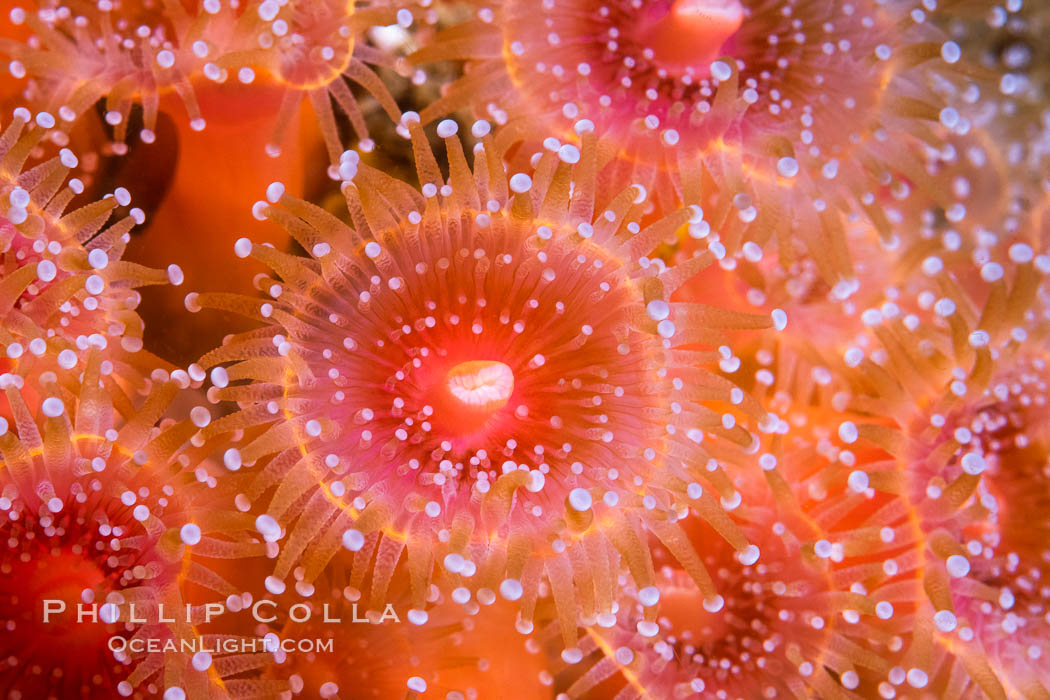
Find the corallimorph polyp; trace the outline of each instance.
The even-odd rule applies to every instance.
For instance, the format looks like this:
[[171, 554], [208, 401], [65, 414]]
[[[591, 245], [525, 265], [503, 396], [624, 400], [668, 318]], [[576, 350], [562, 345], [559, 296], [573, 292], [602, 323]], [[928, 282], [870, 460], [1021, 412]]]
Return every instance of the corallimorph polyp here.
[[42, 111], [34, 117], [24, 108], [18, 108], [0, 139], [0, 318], [4, 319], [0, 337], [9, 360], [42, 356], [50, 348], [54, 353], [86, 351], [90, 340], [110, 345], [110, 358], [133, 364], [142, 346], [143, 322], [135, 311], [140, 299], [135, 287], [151, 284], [182, 283], [183, 272], [174, 264], [165, 272], [120, 260], [134, 224], [143, 222], [143, 212], [136, 208], [106, 227], [114, 211], [131, 203], [130, 193], [122, 187], [103, 199], [66, 212], [70, 204], [85, 188], [79, 178], [66, 179], [79, 160], [69, 149], [29, 169], [24, 169], [29, 156], [56, 124], [53, 115]]
[[300, 559], [310, 582], [342, 544], [368, 563], [374, 553], [379, 592], [406, 551], [418, 621], [435, 562], [454, 587], [467, 587], [483, 605], [500, 594], [521, 604], [526, 630], [540, 579], [549, 579], [568, 646], [574, 645], [578, 615], [606, 620], [613, 613], [616, 568], [622, 560], [641, 589], [654, 577], [644, 531], [654, 531], [679, 557], [696, 558], [674, 523], [688, 502], [739, 550], [748, 542], [721, 509], [741, 502], [717, 460], [707, 454], [705, 438], [750, 445], [754, 437], [737, 421], [758, 413], [740, 391], [705, 367], [733, 356], [718, 328], [771, 327], [771, 318], [666, 301], [673, 290], [713, 259], [704, 255], [670, 268], [646, 255], [695, 215], [689, 208], [642, 226], [645, 189], [633, 185], [606, 202], [596, 200], [596, 142], [590, 123], [579, 123], [584, 148], [568, 145], [540, 156], [533, 176], [506, 172], [486, 121], [472, 126], [479, 143], [471, 172], [451, 120], [437, 127], [447, 146], [450, 178], [443, 178], [417, 119], [409, 114], [401, 126], [411, 132], [422, 193], [365, 165], [350, 151], [340, 164], [352, 226], [271, 186], [256, 212], [285, 225], [311, 255], [299, 258], [242, 239], [235, 252], [267, 262], [281, 277], [259, 282], [272, 301], [215, 295], [189, 295], [186, 305], [237, 309], [266, 323], [205, 356], [216, 398], [239, 402], [241, 410], [214, 422], [208, 432], [244, 430], [244, 444], [223, 454], [228, 468], [253, 467], [257, 474], [245, 498], [272, 517], [280, 551], [269, 586], [278, 591]]
[[[1048, 368], [1045, 352], [1007, 346], [990, 380], [979, 375], [956, 381], [950, 392], [967, 391], [934, 401], [924, 419], [911, 422], [896, 456], [908, 464], [904, 488], [925, 532], [927, 562], [923, 573], [927, 591], [936, 611], [933, 621], [938, 630], [953, 639], [952, 649], [968, 666], [987, 656], [1004, 687], [985, 687], [987, 694], [1038, 696], [1050, 689], [1050, 669], [1044, 656], [1044, 641], [1050, 630], [1047, 620], [1050, 598], [1047, 538], [1047, 487], [1050, 441], [1047, 431], [1047, 404]], [[1035, 345], [1043, 341], [1041, 336], [1030, 339]]]
[[[911, 2], [836, 3], [825, 0], [660, 0], [656, 2], [573, 0], [505, 0], [478, 10], [475, 20], [449, 29], [409, 58], [418, 64], [445, 59], [467, 60], [466, 76], [448, 86], [445, 96], [422, 111], [425, 121], [467, 105], [503, 124], [500, 139], [538, 139], [550, 134], [573, 143], [572, 121], [589, 118], [608, 143], [612, 182], [640, 182], [653, 189], [655, 201], [701, 203], [714, 230], [734, 253], [746, 239], [763, 245], [773, 234], [804, 241], [814, 256], [845, 257], [831, 211], [865, 209], [886, 236], [891, 232], [876, 200], [880, 188], [898, 180], [922, 187], [930, 181], [907, 150], [917, 135], [937, 143], [932, 133], [945, 97], [929, 102], [935, 76], [952, 73], [961, 51], [926, 22], [926, 10]], [[935, 86], [950, 94], [967, 81], [954, 74]], [[951, 194], [935, 187], [923, 187], [938, 202]], [[831, 277], [848, 276], [848, 265], [839, 262]]]
[[[965, 548], [949, 540], [948, 573], [959, 582], [953, 588], [957, 618], [966, 628], [964, 640], [976, 638], [977, 646], [992, 659], [1008, 689], [1033, 697], [1050, 691], [1050, 659], [1046, 658], [1045, 640], [1050, 633], [1050, 433], [1050, 409], [1048, 403], [1050, 368], [1045, 352], [1022, 354], [1003, 363], [983, 396], [945, 417], [934, 445], [950, 444], [953, 439], [965, 443], [962, 459], [943, 470], [943, 475], [954, 475], [976, 481], [980, 463], [984, 466], [977, 492], [953, 525]], [[939, 481], [931, 481], [929, 488], [942, 488]]]
[[[878, 342], [866, 351], [853, 347], [845, 359], [855, 370], [847, 377], [852, 388], [837, 399], [852, 412], [839, 423], [838, 436], [851, 455], [849, 483], [875, 490], [874, 497], [901, 495], [920, 534], [916, 555], [893, 561], [893, 571], [913, 570], [924, 591], [907, 605], [917, 605], [914, 629], [930, 628], [939, 642], [953, 652], [982, 691], [992, 697], [1046, 693], [1048, 677], [1041, 644], [1046, 634], [1045, 542], [1045, 472], [1046, 468], [1045, 401], [1046, 371], [1045, 346], [1047, 315], [1037, 290], [1050, 266], [1050, 257], [1036, 254], [1026, 243], [1014, 243], [999, 263], [997, 250], [985, 250], [978, 279], [971, 279], [931, 256], [923, 263], [924, 277], [916, 277], [901, 302], [864, 313]], [[921, 686], [935, 687], [935, 669], [919, 666]]]
[[[211, 698], [219, 695], [200, 660], [187, 653], [150, 653], [109, 640], [192, 639], [203, 610], [185, 605], [179, 587], [190, 580], [225, 596], [235, 591], [198, 559], [185, 556], [193, 546], [203, 558], [261, 555], [262, 544], [233, 540], [238, 521], [250, 528], [248, 516], [216, 508], [208, 493], [215, 483], [204, 471], [183, 470], [174, 452], [198, 430], [190, 420], [156, 424], [189, 376], [155, 371], [147, 397], [132, 401], [111, 384], [112, 365], [93, 349], [82, 363], [38, 374], [25, 380], [6, 373], [0, 379], [6, 395], [0, 420], [0, 529], [4, 544], [0, 552], [0, 613], [5, 631], [0, 651], [5, 660], [0, 675], [0, 689], [7, 698], [129, 697], [139, 687], [152, 694], [175, 688], [169, 697]], [[113, 403], [133, 414], [125, 419]]]
[[[840, 615], [856, 596], [834, 592], [830, 562], [805, 547], [805, 535], [783, 521], [768, 507], [749, 508], [745, 503], [733, 514], [754, 545], [743, 552], [736, 552], [695, 518], [684, 524], [697, 546], [719, 596], [708, 600], [681, 568], [669, 564], [659, 569], [655, 588], [622, 597], [619, 623], [609, 630], [592, 625], [582, 644], [585, 653], [595, 652], [594, 666], [573, 681], [569, 670], [556, 663], [557, 679], [567, 677], [573, 682], [563, 689], [567, 698], [605, 698], [624, 688], [616, 697], [657, 698], [707, 697], [728, 700], [789, 697], [846, 697], [843, 688], [857, 688], [857, 662], [871, 662], [844, 633], [858, 637], [868, 630], [867, 624], [849, 625]], [[645, 622], [644, 611], [658, 595], [661, 610], [657, 622]], [[755, 481], [748, 495], [761, 494], [764, 485]]]

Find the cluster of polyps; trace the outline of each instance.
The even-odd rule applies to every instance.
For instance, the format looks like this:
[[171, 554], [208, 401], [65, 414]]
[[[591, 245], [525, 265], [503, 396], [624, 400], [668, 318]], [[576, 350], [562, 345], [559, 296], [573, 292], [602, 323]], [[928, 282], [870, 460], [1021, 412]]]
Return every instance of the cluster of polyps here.
[[155, 8], [105, 1], [76, 8], [43, 0], [36, 9], [13, 8], [9, 19], [16, 25], [27, 24], [34, 37], [28, 42], [3, 41], [0, 50], [11, 58], [9, 68], [14, 77], [31, 79], [28, 95], [62, 120], [64, 129], [102, 99], [105, 104], [105, 121], [114, 128], [118, 152], [122, 153], [133, 106], [141, 105], [143, 126], [139, 135], [144, 142], [153, 143], [161, 97], [175, 92], [184, 104], [193, 130], [205, 129], [206, 121], [195, 96], [194, 81], [253, 83], [259, 70], [287, 88], [267, 150], [276, 157], [289, 122], [303, 99], [311, 101], [333, 160], [344, 150], [331, 103], [334, 99], [349, 118], [360, 139], [369, 137], [358, 101], [345, 78], [364, 88], [397, 120], [401, 112], [371, 66], [395, 64], [394, 56], [362, 42], [364, 33], [373, 27], [397, 23], [401, 28], [412, 25], [414, 14], [431, 4], [383, 0], [366, 3], [339, 0], [282, 2], [267, 0], [246, 3], [205, 0], [193, 11], [177, 3], [162, 3]]
[[[735, 255], [746, 244], [803, 245], [832, 283], [852, 277], [839, 214], [862, 210], [887, 238], [894, 230], [881, 208], [881, 189], [929, 181], [910, 148], [926, 142], [939, 146], [941, 136], [934, 136], [943, 98], [930, 99], [932, 87], [958, 96], [971, 81], [956, 71], [961, 49], [935, 29], [919, 3], [838, 3], [759, 0], [630, 2], [532, 2], [507, 0], [479, 10], [468, 35], [457, 25], [409, 58], [418, 65], [443, 59], [467, 60], [468, 71], [422, 113], [425, 121], [470, 104], [479, 115], [505, 124], [499, 138], [540, 140], [551, 134], [572, 142], [572, 123], [581, 116], [591, 119], [610, 147], [605, 156], [613, 180], [632, 178], [653, 190], [655, 202], [667, 208], [681, 202], [702, 204], [711, 234]], [[956, 203], [948, 186], [926, 188], [944, 208]], [[969, 128], [953, 109], [954, 118], [939, 126], [944, 133]]]
[[[342, 545], [368, 560], [377, 547], [377, 577], [388, 578], [404, 550], [413, 579], [418, 621], [434, 565], [485, 605], [501, 596], [521, 602], [525, 630], [541, 578], [550, 581], [569, 646], [575, 644], [577, 616], [613, 620], [615, 572], [623, 561], [640, 588], [654, 578], [645, 532], [654, 532], [676, 555], [692, 561], [696, 556], [674, 523], [693, 506], [739, 551], [749, 542], [724, 514], [742, 500], [704, 441], [751, 446], [755, 437], [738, 422], [758, 417], [757, 406], [706, 366], [732, 357], [720, 329], [770, 327], [774, 320], [691, 303], [670, 303], [669, 294], [712, 258], [703, 255], [670, 268], [646, 254], [695, 216], [689, 208], [642, 226], [645, 189], [634, 185], [601, 204], [595, 190], [595, 140], [588, 122], [578, 124], [584, 147], [560, 146], [539, 156], [533, 176], [506, 172], [484, 121], [474, 125], [479, 144], [472, 173], [451, 122], [438, 126], [450, 153], [450, 178], [441, 177], [417, 120], [408, 119], [422, 192], [367, 167], [350, 152], [341, 165], [352, 227], [272, 186], [256, 213], [281, 222], [312, 255], [298, 258], [246, 240], [237, 243], [237, 254], [262, 259], [280, 275], [259, 283], [273, 301], [190, 294], [187, 305], [237, 309], [265, 322], [262, 329], [237, 336], [201, 360], [212, 369], [213, 397], [240, 403], [240, 410], [209, 425], [207, 433], [243, 431], [243, 443], [224, 452], [225, 465], [233, 471], [249, 465], [257, 473], [243, 501], [269, 516], [280, 552], [268, 588], [280, 591], [291, 568], [302, 560], [309, 583]], [[721, 354], [693, 348], [721, 346]]]
[[[188, 377], [173, 378], [160, 369], [151, 377], [149, 394], [134, 404], [134, 415], [126, 420], [114, 407], [109, 388], [111, 365], [95, 349], [82, 361], [25, 377], [9, 374], [0, 376], [6, 395], [1, 417], [0, 528], [5, 544], [0, 553], [0, 615], [8, 632], [1, 647], [14, 675], [4, 680], [6, 689], [23, 697], [113, 697], [114, 692], [127, 697], [140, 685], [158, 693], [171, 684], [196, 697], [208, 697], [210, 659], [189, 654], [123, 653], [109, 642], [116, 635], [132, 639], [193, 638], [203, 613], [192, 598], [184, 598], [183, 582], [190, 581], [209, 587], [212, 595], [239, 596], [239, 592], [209, 568], [209, 560], [262, 554], [263, 547], [246, 534], [252, 522], [243, 514], [225, 512], [211, 492], [217, 481], [186, 455], [176, 454], [198, 429], [190, 420], [158, 422]], [[164, 609], [175, 611], [169, 619], [157, 614]]]
[[[202, 0], [198, 2], [43, 1], [9, 15], [26, 41], [0, 41], [27, 104], [0, 138], [0, 333], [11, 422], [0, 438], [9, 555], [0, 559], [4, 602], [76, 581], [73, 597], [119, 628], [89, 627], [69, 637], [80, 655], [62, 671], [38, 628], [14, 648], [0, 685], [30, 695], [163, 693], [167, 698], [296, 694], [333, 697], [365, 682], [375, 694], [476, 693], [479, 677], [453, 678], [438, 645], [473, 660], [458, 641], [474, 616], [547, 637], [558, 648], [538, 680], [573, 697], [940, 696], [1046, 694], [1046, 353], [1045, 238], [1021, 228], [1045, 220], [1044, 138], [1025, 132], [1024, 147], [997, 154], [998, 132], [973, 133], [987, 91], [939, 29], [968, 8], [931, 0], [616, 0], [502, 0], [458, 15], [428, 1]], [[139, 210], [107, 227], [108, 216], [131, 203], [127, 190], [66, 213], [81, 189], [70, 150], [29, 169], [52, 145], [66, 146], [93, 105], [115, 136], [118, 156], [141, 108], [141, 140], [150, 144], [166, 92], [183, 100], [193, 129], [205, 128], [203, 81], [230, 98], [215, 117], [240, 119], [267, 76], [283, 95], [269, 143], [246, 144], [275, 156], [302, 100], [310, 100], [347, 205], [343, 220], [272, 185], [251, 210], [289, 230], [306, 254], [239, 239], [232, 252], [272, 268], [256, 278], [262, 297], [191, 293], [185, 306], [241, 312], [260, 327], [231, 337], [188, 371], [150, 373], [134, 286], [182, 279], [120, 261]], [[97, 661], [102, 630], [128, 637], [228, 637], [207, 610], [243, 610], [274, 596], [296, 612], [359, 602], [378, 611], [398, 599], [414, 626], [324, 629], [350, 646], [334, 656], [120, 654]], [[341, 145], [351, 129], [369, 154], [365, 109], [373, 99], [412, 143], [419, 188], [381, 172]], [[436, 102], [402, 114], [385, 77], [420, 40], [404, 66], [463, 60], [465, 68]], [[432, 153], [422, 127], [465, 106], [481, 119], [462, 140], [453, 121], [436, 125], [448, 158]], [[200, 389], [207, 369], [213, 385], [183, 421], [166, 422], [172, 393]], [[1032, 86], [1013, 73], [1000, 78], [998, 111]], [[128, 629], [192, 599], [185, 623]], [[274, 623], [272, 634], [313, 634], [298, 612]], [[440, 20], [458, 24], [435, 37], [408, 29]], [[989, 16], [1001, 25], [1024, 4], [1011, 0]], [[751, 315], [707, 305], [710, 301], [762, 310]], [[214, 195], [204, 209], [244, 206]], [[20, 633], [32, 618], [8, 618]]]

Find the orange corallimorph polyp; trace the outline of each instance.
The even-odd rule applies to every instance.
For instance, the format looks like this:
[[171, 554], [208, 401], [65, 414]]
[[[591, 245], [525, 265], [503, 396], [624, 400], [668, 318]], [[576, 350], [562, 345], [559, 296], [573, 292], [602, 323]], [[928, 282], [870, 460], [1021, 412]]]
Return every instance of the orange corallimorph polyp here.
[[[910, 143], [939, 143], [935, 130], [939, 109], [929, 102], [930, 88], [959, 93], [968, 80], [953, 74], [960, 50], [926, 21], [927, 12], [908, 3], [749, 0], [745, 2], [618, 2], [506, 0], [478, 10], [477, 19], [445, 31], [409, 59], [419, 65], [446, 59], [467, 61], [467, 72], [422, 112], [424, 122], [467, 105], [502, 124], [499, 140], [537, 142], [552, 133], [563, 142], [576, 143], [571, 124], [579, 118], [591, 119], [609, 147], [607, 176], [613, 182], [640, 182], [652, 190], [654, 202], [668, 210], [681, 201], [700, 204], [733, 255], [749, 240], [762, 245], [772, 235], [804, 241], [812, 255], [830, 257], [833, 267], [821, 270], [833, 283], [850, 275], [836, 223], [837, 212], [865, 212], [887, 238], [892, 232], [876, 200], [881, 188], [897, 180], [928, 181], [908, 150]], [[742, 217], [747, 225], [740, 240], [723, 229], [715, 210]], [[951, 199], [947, 193], [929, 187], [937, 197]]]
[[[349, 120], [358, 138], [369, 144], [367, 127], [357, 98], [352, 93], [347, 80], [363, 88], [395, 120], [402, 116], [390, 93], [371, 66], [394, 66], [394, 58], [364, 41], [364, 35], [370, 28], [398, 23], [403, 28], [412, 24], [415, 4], [401, 0], [380, 0], [363, 4], [348, 0], [300, 1], [281, 4], [273, 0], [264, 0], [241, 13], [224, 7], [214, 19], [228, 25], [226, 43], [204, 70], [205, 77], [221, 82], [234, 75], [245, 83], [254, 80], [253, 67], [265, 69], [286, 88], [274, 132], [266, 150], [272, 155], [279, 154], [284, 132], [301, 101], [306, 97], [313, 106], [333, 164], [337, 164], [343, 147], [331, 101], [335, 101]], [[245, 16], [255, 19], [246, 23]]]
[[734, 698], [767, 696], [773, 688], [779, 693], [815, 691], [832, 683], [824, 667], [831, 662], [823, 658], [836, 626], [843, 625], [828, 594], [830, 586], [826, 563], [799, 548], [797, 537], [780, 522], [769, 523], [776, 515], [760, 509], [749, 509], [749, 517], [759, 515], [764, 519], [744, 527], [756, 549], [737, 554], [710, 537], [708, 528], [694, 528], [693, 542], [704, 542], [701, 556], [719, 591], [721, 608], [704, 604], [687, 577], [664, 570], [661, 591], [661, 638], [674, 649], [674, 656], [701, 681], [705, 691], [716, 696], [720, 692]]
[[[881, 499], [893, 495], [911, 512], [921, 545], [908, 559], [898, 558], [892, 564], [899, 574], [910, 573], [923, 588], [901, 598], [915, 608], [914, 628], [927, 631], [953, 652], [945, 667], [962, 664], [975, 685], [991, 697], [1004, 697], [1016, 683], [1027, 692], [1047, 685], [1046, 669], [1028, 653], [1042, 620], [1038, 579], [1045, 564], [1041, 551], [1024, 550], [1024, 540], [1010, 538], [1010, 522], [1022, 517], [1027, 529], [1037, 522], [1041, 500], [1026, 505], [1014, 491], [1013, 475], [1029, 474], [1022, 488], [1031, 490], [1046, 462], [1041, 428], [1042, 409], [1025, 407], [1024, 402], [1036, 403], [1046, 381], [1041, 370], [1048, 318], [1041, 286], [1050, 267], [1050, 256], [1037, 254], [1028, 243], [999, 243], [976, 254], [977, 269], [958, 268], [933, 255], [922, 262], [922, 275], [912, 276], [893, 305], [864, 312], [874, 341], [866, 350], [855, 349], [844, 378], [851, 387], [833, 402], [848, 411], [839, 424], [838, 437], [853, 455], [849, 483], [872, 489]], [[944, 688], [926, 642], [927, 652], [903, 667], [917, 669], [912, 687]], [[1028, 587], [1036, 596], [1015, 607], [1024, 596], [1013, 591]], [[1009, 514], [1014, 503], [1025, 512]], [[874, 448], [875, 457], [861, 457]]]
[[[972, 655], [960, 658], [937, 627], [946, 621], [942, 601], [930, 591], [937, 591], [936, 561], [926, 559], [931, 537], [918, 508], [905, 491], [915, 465], [900, 455], [901, 444], [893, 437], [895, 421], [908, 422], [911, 408], [906, 401], [882, 406], [863, 396], [865, 387], [882, 386], [890, 378], [882, 368], [890, 361], [881, 344], [860, 332], [838, 360], [825, 351], [827, 382], [813, 391], [802, 391], [795, 373], [794, 351], [781, 347], [782, 361], [763, 368], [769, 414], [757, 460], [776, 499], [783, 521], [800, 540], [801, 550], [829, 562], [829, 579], [836, 606], [837, 629], [849, 643], [829, 643], [837, 684], [864, 697], [896, 697], [898, 693], [928, 692], [950, 697], [957, 688], [996, 687], [987, 663]], [[860, 314], [869, 335], [881, 318], [896, 318], [906, 301], [899, 295], [914, 288], [905, 287], [892, 301]], [[885, 347], [897, 351], [899, 344], [885, 340]], [[862, 374], [849, 368], [867, 367]], [[858, 413], [841, 412], [848, 406]]]
[[279, 155], [286, 130], [303, 98], [311, 101], [334, 163], [343, 149], [332, 100], [345, 112], [360, 140], [369, 135], [357, 100], [346, 79], [364, 88], [396, 120], [401, 112], [371, 65], [393, 66], [395, 58], [361, 41], [371, 27], [394, 24], [411, 25], [416, 4], [396, 0], [359, 3], [348, 0], [251, 1], [244, 6], [225, 0], [204, 0], [197, 9], [189, 10], [171, 1], [145, 11], [131, 3], [86, 3], [75, 10], [43, 0], [37, 10], [14, 9], [9, 17], [17, 24], [29, 23], [36, 37], [27, 42], [0, 42], [0, 50], [12, 58], [11, 71], [31, 79], [28, 95], [67, 122], [76, 120], [98, 101], [105, 99], [107, 123], [114, 127], [118, 152], [122, 152], [132, 108], [138, 103], [143, 111], [142, 141], [153, 143], [161, 95], [174, 91], [184, 103], [192, 129], [202, 130], [211, 116], [202, 114], [192, 85], [195, 80], [255, 82], [257, 69], [266, 72], [287, 88], [267, 150], [273, 156]]
[[[127, 419], [116, 410], [110, 397], [110, 365], [96, 349], [80, 364], [31, 376], [34, 392], [22, 391], [23, 379], [7, 373], [0, 378], [6, 397], [0, 435], [0, 527], [5, 545], [0, 554], [0, 610], [8, 635], [2, 649], [6, 660], [0, 683], [5, 693], [26, 698], [130, 696], [138, 686], [161, 683], [182, 688], [189, 697], [212, 698], [211, 679], [184, 653], [127, 653], [108, 648], [108, 638], [163, 639], [191, 638], [203, 612], [197, 607], [187, 621], [179, 586], [186, 580], [199, 582], [224, 596], [235, 591], [198, 559], [185, 557], [191, 546], [202, 559], [259, 555], [263, 547], [243, 537], [249, 518], [216, 507], [205, 472], [179, 471], [185, 460], [175, 452], [198, 431], [192, 420], [157, 424], [181, 386], [189, 386], [189, 377], [184, 372], [175, 379], [160, 369], [152, 375], [147, 396], [131, 405]], [[96, 621], [77, 622], [77, 604], [97, 605]], [[44, 623], [44, 598], [61, 600], [65, 607]], [[159, 604], [173, 620], [160, 622]]]
[[[1014, 357], [1003, 360], [983, 393], [944, 413], [933, 413], [930, 426], [915, 437], [911, 458], [916, 465], [909, 488], [927, 528], [933, 531], [931, 550], [941, 558], [951, 586], [944, 626], [959, 629], [959, 638], [989, 656], [1003, 683], [1014, 692], [1046, 692], [1050, 685], [1050, 670], [1041, 645], [1050, 631], [1046, 615], [1050, 609], [1047, 588], [1050, 522], [1046, 516], [1050, 495], [1047, 469], [1050, 461], [1047, 396], [1050, 372], [1045, 351], [1018, 349]], [[1038, 345], [1042, 338], [1028, 340]]]
[[[243, 444], [223, 454], [228, 468], [253, 467], [256, 475], [244, 498], [288, 528], [269, 585], [275, 589], [301, 559], [310, 582], [342, 545], [360, 553], [367, 565], [375, 551], [380, 593], [403, 552], [413, 579], [413, 602], [420, 607], [433, 569], [487, 605], [499, 594], [522, 605], [525, 630], [541, 578], [550, 580], [568, 646], [574, 643], [577, 616], [609, 615], [615, 600], [611, 574], [623, 561], [643, 588], [653, 576], [643, 532], [655, 531], [679, 557], [695, 557], [673, 522], [689, 503], [738, 549], [748, 544], [720, 505], [740, 503], [719, 462], [704, 451], [705, 435], [746, 446], [754, 440], [740, 421], [758, 416], [742, 392], [705, 369], [717, 354], [697, 349], [714, 345], [731, 357], [722, 329], [768, 327], [772, 320], [702, 305], [669, 303], [666, 297], [711, 260], [703, 255], [671, 268], [646, 255], [694, 215], [689, 208], [642, 227], [638, 222], [645, 202], [644, 187], [630, 187], [602, 206], [595, 199], [595, 140], [588, 123], [580, 123], [583, 144], [540, 155], [533, 175], [506, 172], [486, 122], [473, 125], [479, 144], [471, 173], [452, 121], [438, 125], [449, 154], [450, 178], [442, 178], [417, 118], [402, 123], [413, 141], [422, 193], [363, 164], [350, 152], [340, 165], [353, 228], [289, 195], [275, 182], [256, 213], [282, 223], [312, 255], [299, 258], [241, 239], [235, 250], [267, 262], [279, 275], [259, 281], [273, 301], [204, 294], [187, 296], [187, 306], [237, 309], [269, 325], [238, 337], [201, 359], [212, 371], [214, 398], [240, 402], [241, 410], [212, 424], [208, 433], [245, 429]], [[466, 434], [432, 398], [463, 370], [495, 372], [507, 400]]]
[[[42, 112], [33, 117], [28, 110], [19, 107], [0, 138], [0, 306], [0, 316], [4, 321], [0, 338], [10, 359], [41, 357], [48, 351], [71, 354], [86, 351], [90, 346], [109, 347], [110, 358], [137, 366], [149, 359], [138, 354], [142, 347], [143, 322], [135, 311], [140, 299], [135, 287], [152, 284], [181, 283], [184, 274], [176, 264], [165, 271], [152, 269], [121, 260], [132, 226], [143, 221], [143, 213], [137, 208], [107, 226], [114, 209], [131, 204], [130, 192], [121, 187], [103, 199], [66, 211], [84, 186], [78, 178], [66, 179], [79, 160], [69, 149], [62, 149], [58, 155], [27, 170], [24, 165], [31, 151], [56, 123], [52, 115]], [[59, 363], [67, 363], [67, 355], [59, 355]]]
[[[615, 626], [591, 626], [582, 646], [584, 654], [597, 654], [594, 666], [580, 677], [567, 676], [565, 666], [556, 662], [552, 668], [567, 698], [609, 698], [621, 688], [632, 697], [703, 697], [741, 699], [764, 697], [833, 697], [859, 685], [859, 673], [866, 673], [873, 661], [857, 645], [871, 631], [870, 616], [845, 619], [859, 595], [836, 590], [832, 561], [814, 551], [808, 540], [812, 529], [792, 515], [782, 521], [766, 496], [767, 504], [759, 507], [742, 506], [733, 513], [753, 544], [741, 553], [731, 549], [704, 524], [694, 519], [683, 521], [719, 594], [713, 599], [702, 594], [691, 577], [673, 564], [660, 567], [655, 586], [621, 598], [621, 611]], [[746, 493], [761, 500], [767, 491], [759, 481], [753, 481]], [[647, 620], [646, 610], [659, 602], [659, 614], [655, 621]]]

